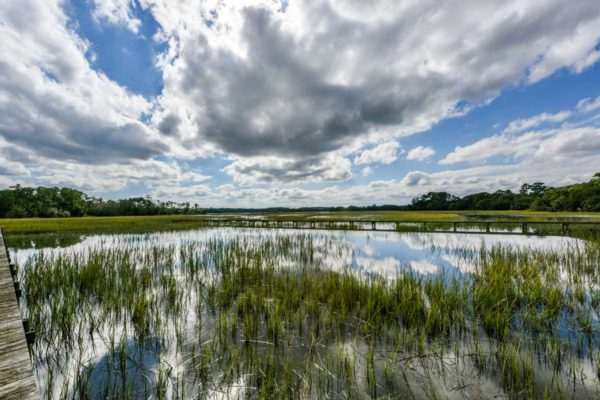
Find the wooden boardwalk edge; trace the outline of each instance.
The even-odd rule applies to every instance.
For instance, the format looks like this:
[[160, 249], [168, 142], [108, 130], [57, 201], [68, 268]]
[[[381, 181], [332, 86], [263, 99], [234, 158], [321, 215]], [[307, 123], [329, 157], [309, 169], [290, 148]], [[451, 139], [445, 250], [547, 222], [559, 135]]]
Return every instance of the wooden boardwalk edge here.
[[39, 399], [37, 385], [32, 366], [21, 314], [18, 303], [13, 276], [11, 272], [8, 252], [6, 248], [2, 231], [0, 228], [0, 400], [20, 400]]

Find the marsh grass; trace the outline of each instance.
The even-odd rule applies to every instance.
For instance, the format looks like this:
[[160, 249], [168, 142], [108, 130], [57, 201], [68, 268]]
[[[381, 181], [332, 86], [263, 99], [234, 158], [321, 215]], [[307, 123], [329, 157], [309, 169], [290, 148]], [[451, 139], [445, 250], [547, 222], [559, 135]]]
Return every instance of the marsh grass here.
[[102, 243], [80, 250], [36, 251], [20, 266], [26, 297], [24, 308], [38, 337], [32, 351], [45, 398], [286, 398], [427, 398], [507, 396], [511, 398], [562, 397], [566, 398], [597, 397], [600, 367], [598, 320], [600, 308], [598, 261], [600, 257], [600, 242], [594, 240], [559, 251], [524, 249], [502, 246], [459, 252], [458, 256], [475, 265], [472, 275], [422, 275], [407, 268], [393, 277], [357, 273], [349, 264], [332, 270], [323, 256], [336, 252], [332, 238], [298, 233], [183, 243], [179, 246], [157, 243], [142, 235], [116, 238], [110, 247]]

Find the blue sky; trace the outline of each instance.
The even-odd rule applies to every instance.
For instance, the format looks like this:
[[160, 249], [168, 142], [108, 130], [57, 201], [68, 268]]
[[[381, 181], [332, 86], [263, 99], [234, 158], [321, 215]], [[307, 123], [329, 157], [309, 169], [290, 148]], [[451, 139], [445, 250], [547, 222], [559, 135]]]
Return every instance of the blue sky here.
[[94, 18], [94, 9], [87, 0], [74, 0], [66, 3], [64, 7], [66, 15], [72, 22], [72, 27], [79, 36], [89, 41], [91, 45], [90, 60], [91, 66], [130, 91], [150, 99], [159, 95], [163, 89], [161, 72], [156, 66], [154, 61], [158, 54], [166, 50], [166, 46], [151, 39], [159, 31], [160, 27], [150, 12], [142, 8], [138, 2], [134, 2], [130, 5], [132, 16], [140, 21], [138, 32], [133, 32], [123, 25], [104, 23]]
[[5, 118], [0, 124], [0, 187], [17, 184], [71, 186], [108, 199], [147, 194], [163, 200], [189, 201], [207, 206], [237, 206], [241, 207], [402, 203], [429, 191], [443, 190], [459, 195], [485, 190], [516, 189], [525, 182], [542, 181], [555, 186], [586, 180], [600, 170], [600, 19], [600, 3], [583, 0], [564, 13], [560, 1], [481, 1], [477, 6], [420, 1], [402, 3], [380, 0], [366, 6], [363, 2], [323, 0], [278, 3], [270, 1], [67, 0], [57, 1], [28, 0], [0, 4], [3, 78], [0, 82], [0, 107]]

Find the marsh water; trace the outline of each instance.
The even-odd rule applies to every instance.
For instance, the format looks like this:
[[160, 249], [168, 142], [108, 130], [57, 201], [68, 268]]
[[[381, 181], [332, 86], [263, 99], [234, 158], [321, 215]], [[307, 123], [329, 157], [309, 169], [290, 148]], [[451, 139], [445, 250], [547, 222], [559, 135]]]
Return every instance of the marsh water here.
[[[45, 398], [458, 398], [535, 397], [598, 398], [598, 251], [583, 240], [565, 237], [507, 235], [330, 231], [322, 230], [213, 228], [144, 234], [53, 235], [9, 238], [25, 289], [24, 313], [30, 318], [38, 336], [32, 352], [39, 385]], [[502, 303], [506, 296], [510, 309]]]
[[314, 238], [319, 248], [319, 257], [323, 267], [335, 270], [351, 269], [366, 275], [378, 275], [390, 278], [407, 269], [411, 269], [420, 274], [472, 272], [473, 266], [464, 258], [456, 255], [466, 253], [475, 254], [483, 247], [506, 246], [521, 249], [527, 249], [561, 251], [582, 245], [583, 240], [561, 236], [537, 236], [493, 234], [415, 233], [376, 232], [360, 231], [331, 231], [325, 230], [309, 231], [289, 229], [267, 229], [211, 228], [207, 229], [137, 234], [106, 234], [88, 235], [66, 234], [22, 235], [11, 239], [11, 252], [18, 263], [24, 264], [32, 254], [42, 251], [49, 254], [58, 254], [100, 247], [108, 249], [124, 245], [140, 249], [157, 246], [178, 249], [191, 243], [201, 247], [213, 239], [227, 243], [240, 238], [254, 240], [257, 245], [268, 238], [283, 237], [293, 238], [298, 235], [308, 235]]

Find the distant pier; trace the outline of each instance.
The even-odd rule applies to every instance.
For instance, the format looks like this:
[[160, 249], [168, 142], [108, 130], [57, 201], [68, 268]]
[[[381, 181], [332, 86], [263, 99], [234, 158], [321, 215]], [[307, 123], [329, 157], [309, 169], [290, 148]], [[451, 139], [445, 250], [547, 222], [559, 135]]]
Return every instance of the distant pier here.
[[[427, 232], [450, 233], [479, 234], [551, 235], [569, 235], [574, 227], [593, 229], [600, 232], [600, 222], [582, 221], [504, 221], [500, 220], [488, 221], [473, 221], [463, 220], [459, 221], [435, 220], [408, 220], [404, 221], [382, 220], [364, 220], [304, 219], [300, 220], [255, 218], [214, 218], [210, 219], [195, 220], [201, 225], [212, 227], [269, 228], [306, 229], [316, 229], [362, 231], [407, 232]], [[181, 218], [172, 220], [174, 222], [190, 222], [192, 219]]]

